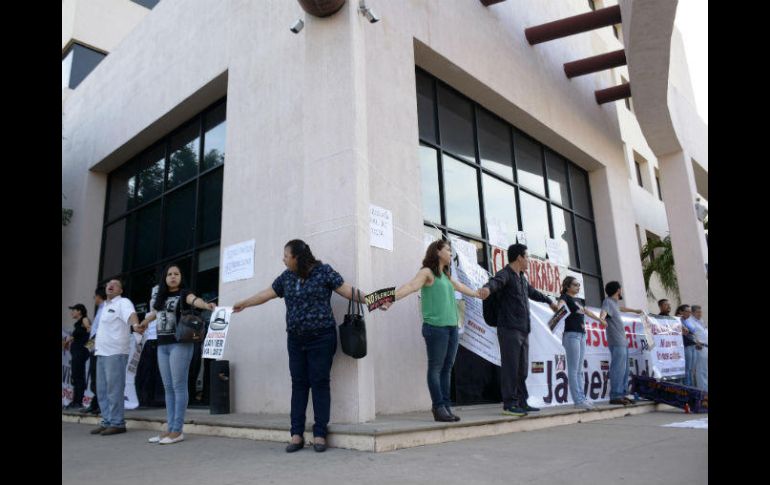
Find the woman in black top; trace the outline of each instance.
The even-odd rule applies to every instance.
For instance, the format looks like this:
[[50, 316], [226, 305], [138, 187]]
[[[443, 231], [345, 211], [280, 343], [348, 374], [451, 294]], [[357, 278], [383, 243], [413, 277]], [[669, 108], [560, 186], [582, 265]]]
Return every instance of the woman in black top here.
[[569, 276], [563, 280], [560, 299], [557, 304], [559, 308], [566, 306], [570, 313], [566, 319], [562, 342], [566, 352], [567, 362], [568, 385], [575, 407], [583, 409], [592, 409], [593, 405], [586, 399], [583, 389], [582, 369], [585, 351], [585, 325], [584, 318], [586, 314], [592, 318], [604, 323], [598, 316], [583, 306], [576, 297], [580, 290], [580, 284], [575, 277]]
[[174, 444], [184, 440], [183, 430], [184, 418], [189, 397], [188, 390], [188, 375], [194, 348], [194, 343], [179, 343], [176, 338], [176, 328], [181, 317], [181, 310], [193, 307], [203, 310], [215, 310], [216, 304], [207, 303], [184, 287], [180, 266], [172, 263], [166, 268], [160, 281], [158, 294], [152, 310], [138, 326], [137, 331], [143, 333], [151, 321], [158, 319], [157, 330], [157, 351], [158, 365], [164, 386], [167, 417], [167, 432], [150, 438], [149, 443]]
[[73, 400], [66, 407], [66, 409], [78, 409], [82, 407], [82, 401], [86, 386], [85, 365], [90, 356], [90, 352], [85, 345], [89, 339], [91, 323], [87, 316], [87, 311], [84, 305], [79, 303], [70, 307], [72, 318], [77, 320], [74, 325], [73, 331], [71, 335], [67, 340], [70, 345], [71, 361], [72, 379], [74, 390]]

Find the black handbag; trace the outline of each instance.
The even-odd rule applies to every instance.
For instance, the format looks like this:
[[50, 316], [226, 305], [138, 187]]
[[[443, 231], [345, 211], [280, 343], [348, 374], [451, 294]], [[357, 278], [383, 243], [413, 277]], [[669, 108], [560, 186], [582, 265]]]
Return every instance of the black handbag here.
[[175, 336], [178, 343], [198, 343], [204, 341], [206, 330], [206, 324], [203, 318], [195, 314], [191, 306], [190, 309], [181, 311], [181, 317], [178, 319], [175, 331]]
[[352, 298], [350, 301], [347, 314], [344, 316], [344, 320], [339, 329], [341, 346], [344, 353], [356, 359], [362, 358], [366, 356], [367, 352], [366, 331], [362, 305], [360, 301], [361, 300], [360, 291], [353, 287], [353, 293], [358, 295], [358, 302], [355, 306]]

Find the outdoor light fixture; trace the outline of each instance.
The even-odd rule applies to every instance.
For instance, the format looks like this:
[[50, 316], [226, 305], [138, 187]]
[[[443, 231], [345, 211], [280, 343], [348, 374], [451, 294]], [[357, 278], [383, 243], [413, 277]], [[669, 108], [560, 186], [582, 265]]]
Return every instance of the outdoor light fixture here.
[[366, 6], [365, 0], [360, 0], [359, 5], [359, 12], [371, 23], [377, 23], [380, 19], [372, 9]]
[[298, 34], [304, 27], [304, 23], [302, 19], [298, 19], [290, 28], [290, 29], [293, 33]]

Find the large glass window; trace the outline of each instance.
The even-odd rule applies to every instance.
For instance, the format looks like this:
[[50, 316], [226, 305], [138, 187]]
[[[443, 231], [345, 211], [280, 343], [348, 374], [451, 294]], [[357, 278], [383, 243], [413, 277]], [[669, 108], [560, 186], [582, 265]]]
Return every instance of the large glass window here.
[[[199, 292], [198, 284], [203, 285], [212, 299], [218, 291], [219, 257], [219, 244], [221, 228], [222, 196], [225, 133], [226, 129], [225, 103], [222, 99], [114, 171], [109, 175], [100, 283], [115, 277], [123, 279], [125, 294], [136, 297], [135, 303], [149, 302], [149, 291], [156, 283], [164, 266], [172, 262], [182, 262], [185, 281], [188, 287]], [[201, 150], [205, 154], [202, 163], [198, 164]]]
[[[517, 230], [525, 233], [530, 255], [546, 257], [546, 239], [556, 239], [562, 246], [562, 253], [570, 270], [582, 273], [587, 304], [596, 307], [601, 304], [602, 286], [587, 172], [419, 68], [416, 74], [419, 136], [419, 158], [422, 180], [422, 200], [425, 236], [436, 239], [443, 236], [468, 241], [476, 247], [476, 259], [481, 266], [491, 271], [491, 244], [514, 243]], [[460, 347], [453, 373], [452, 397], [459, 403], [499, 402], [499, 368]]]
[[587, 304], [599, 306], [602, 286], [587, 172], [557, 153], [430, 75], [418, 69], [416, 74], [423, 214], [427, 232], [434, 233], [433, 224], [444, 234], [463, 235], [482, 245], [479, 254], [489, 254], [491, 240], [514, 242], [516, 231], [524, 231], [531, 255], [546, 257], [546, 239], [552, 238], [560, 242], [567, 265], [570, 269], [591, 277], [592, 292], [586, 294]]

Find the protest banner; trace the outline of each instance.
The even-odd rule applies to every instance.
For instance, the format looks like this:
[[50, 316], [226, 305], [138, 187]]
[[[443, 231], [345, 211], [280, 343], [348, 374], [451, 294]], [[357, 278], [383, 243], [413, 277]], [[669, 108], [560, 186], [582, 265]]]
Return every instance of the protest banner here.
[[387, 303], [391, 303], [395, 301], [395, 287], [391, 287], [378, 290], [371, 293], [365, 297], [365, 301], [367, 305], [368, 311], [372, 311]]
[[232, 313], [232, 307], [217, 307], [212, 313], [207, 334], [203, 344], [202, 358], [206, 358], [220, 360], [223, 358], [226, 340]]

